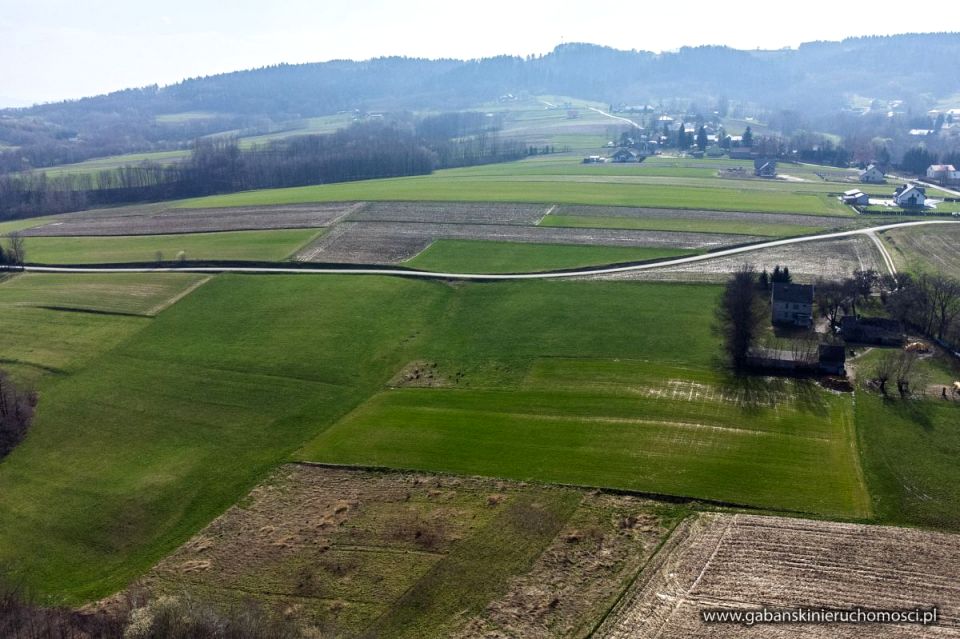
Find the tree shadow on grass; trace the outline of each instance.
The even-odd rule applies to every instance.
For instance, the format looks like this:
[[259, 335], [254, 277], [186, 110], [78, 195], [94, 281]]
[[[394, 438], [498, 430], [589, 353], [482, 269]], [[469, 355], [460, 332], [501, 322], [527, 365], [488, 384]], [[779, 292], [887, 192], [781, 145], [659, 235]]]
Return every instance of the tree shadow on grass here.
[[755, 414], [763, 410], [772, 408], [782, 402], [787, 395], [788, 391], [787, 385], [784, 379], [757, 375], [726, 370], [722, 372], [719, 385], [724, 397], [735, 398], [736, 405], [748, 414]]
[[883, 399], [885, 408], [893, 411], [901, 418], [919, 426], [926, 432], [932, 432], [935, 428], [934, 421], [931, 415], [931, 409], [926, 400], [902, 399], [887, 397]]
[[801, 377], [777, 376], [769, 376], [761, 374], [737, 372], [727, 369], [721, 370], [720, 387], [725, 397], [734, 397], [738, 406], [747, 414], [756, 414], [761, 411], [784, 405], [790, 405], [802, 412], [820, 417], [829, 415], [829, 407], [824, 393], [814, 379]]

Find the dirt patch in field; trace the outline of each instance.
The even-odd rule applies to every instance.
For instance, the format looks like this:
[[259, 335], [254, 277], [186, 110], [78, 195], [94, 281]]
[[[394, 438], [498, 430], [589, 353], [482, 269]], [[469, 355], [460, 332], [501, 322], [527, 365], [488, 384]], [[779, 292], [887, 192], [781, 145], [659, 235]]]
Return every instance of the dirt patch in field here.
[[205, 209], [177, 209], [154, 206], [128, 207], [121, 209], [91, 211], [61, 216], [56, 221], [24, 231], [22, 235], [42, 237], [65, 236], [102, 236], [176, 234], [224, 231], [283, 229], [292, 228], [316, 228], [328, 226], [362, 206], [355, 203]]
[[470, 620], [455, 637], [462, 639], [524, 637], [585, 637], [598, 620], [599, 604], [615, 600], [657, 546], [665, 533], [662, 520], [641, 507], [636, 498], [600, 494], [587, 498], [555, 540], [540, 557], [528, 573], [513, 580], [509, 590], [504, 596], [490, 603], [484, 611]]
[[[317, 636], [358, 637], [376, 627], [377, 620], [457, 548], [457, 544], [485, 531], [503, 509], [524, 501], [542, 499], [560, 489], [477, 478], [459, 478], [410, 473], [381, 473], [292, 465], [281, 468], [275, 475], [159, 564], [138, 585], [154, 595], [189, 595], [224, 606], [253, 599], [321, 632]], [[507, 575], [500, 593], [479, 612], [451, 620], [459, 637], [579, 637], [599, 621], [659, 544], [677, 511], [637, 498], [580, 491], [580, 503], [531, 566], [518, 566], [514, 576]]]
[[[622, 639], [710, 637], [806, 638], [889, 637], [960, 637], [960, 538], [953, 535], [908, 529], [746, 515], [709, 514], [684, 522], [604, 623], [596, 636], [605, 639]], [[910, 624], [888, 625], [757, 625], [749, 629], [739, 624], [704, 624], [699, 613], [704, 609], [745, 610], [805, 607], [847, 609], [859, 606], [875, 609], [910, 609], [938, 606], [941, 620], [935, 629]]]
[[741, 254], [698, 262], [643, 271], [634, 271], [591, 277], [602, 279], [653, 280], [678, 281], [698, 281], [715, 282], [724, 280], [745, 263], [753, 264], [759, 272], [764, 269], [771, 273], [777, 264], [788, 266], [795, 280], [808, 283], [819, 279], [839, 279], [848, 277], [857, 269], [885, 272], [885, 266], [873, 242], [867, 237], [855, 236], [839, 239], [800, 243], [752, 251]]
[[347, 219], [351, 221], [378, 222], [396, 222], [466, 224], [500, 224], [533, 225], [544, 216], [550, 207], [535, 204], [490, 203], [434, 202], [370, 202], [350, 214]]
[[672, 219], [744, 222], [755, 224], [782, 224], [802, 226], [821, 226], [840, 229], [853, 228], [864, 224], [854, 217], [828, 217], [791, 214], [736, 212], [701, 210], [664, 209], [633, 207], [611, 207], [568, 205], [560, 205], [552, 213], [556, 215], [599, 217], [614, 217], [648, 219]]
[[455, 371], [451, 374], [441, 368], [436, 362], [420, 361], [415, 361], [408, 364], [388, 382], [388, 386], [395, 388], [428, 388], [451, 387], [459, 383], [463, 376], [462, 371]]
[[296, 258], [301, 261], [381, 264], [402, 262], [415, 256], [437, 239], [484, 240], [516, 242], [631, 247], [666, 247], [691, 250], [714, 248], [760, 240], [754, 236], [741, 235], [609, 229], [546, 227], [499, 224], [454, 224], [342, 222], [302, 250]]

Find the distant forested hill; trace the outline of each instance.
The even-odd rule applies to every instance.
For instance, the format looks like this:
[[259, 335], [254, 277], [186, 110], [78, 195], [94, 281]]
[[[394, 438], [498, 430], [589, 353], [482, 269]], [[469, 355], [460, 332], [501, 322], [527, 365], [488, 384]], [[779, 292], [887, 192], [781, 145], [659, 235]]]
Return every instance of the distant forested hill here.
[[[794, 109], [810, 117], [832, 113], [846, 106], [850, 95], [889, 100], [904, 100], [909, 108], [923, 113], [939, 97], [960, 92], [960, 34], [918, 34], [807, 43], [797, 49], [744, 51], [723, 47], [695, 47], [658, 55], [640, 50], [624, 51], [588, 44], [565, 44], [544, 56], [525, 58], [503, 56], [479, 60], [432, 60], [391, 57], [358, 62], [345, 61], [277, 66], [192, 79], [166, 87], [148, 86], [90, 98], [0, 112], [0, 172], [77, 161], [96, 156], [181, 147], [185, 141], [214, 132], [263, 128], [273, 123], [355, 109], [373, 111], [462, 108], [497, 99], [504, 94], [553, 94], [617, 103], [657, 103], [662, 100], [710, 101], [722, 97], [771, 109]], [[157, 116], [198, 111], [213, 114], [205, 118], [157, 120]]]

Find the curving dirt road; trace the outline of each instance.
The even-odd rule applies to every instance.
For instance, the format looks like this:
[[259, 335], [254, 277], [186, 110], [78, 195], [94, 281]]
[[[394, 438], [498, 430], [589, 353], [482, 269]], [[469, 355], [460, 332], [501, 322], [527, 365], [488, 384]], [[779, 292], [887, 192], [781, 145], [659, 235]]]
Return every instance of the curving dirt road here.
[[148, 267], [67, 267], [31, 265], [23, 267], [0, 267], [0, 269], [34, 272], [75, 273], [144, 273], [167, 272], [275, 274], [387, 275], [432, 279], [459, 280], [510, 280], [555, 279], [649, 270], [665, 267], [700, 262], [780, 246], [861, 235], [875, 237], [875, 233], [896, 228], [941, 224], [960, 224], [960, 221], [944, 220], [925, 220], [782, 239], [725, 249], [709, 253], [642, 264], [611, 267], [592, 267], [559, 272], [519, 273], [513, 274], [451, 273], [409, 270], [344, 266], [339, 268], [242, 267]]

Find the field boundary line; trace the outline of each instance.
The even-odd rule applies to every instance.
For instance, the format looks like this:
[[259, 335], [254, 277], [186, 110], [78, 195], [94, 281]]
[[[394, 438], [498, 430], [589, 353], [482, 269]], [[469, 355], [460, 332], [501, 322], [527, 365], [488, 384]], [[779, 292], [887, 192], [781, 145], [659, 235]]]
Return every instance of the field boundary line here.
[[152, 317], [165, 310], [181, 300], [204, 284], [213, 279], [212, 274], [199, 280], [169, 299], [162, 302], [156, 306], [150, 309], [146, 313], [147, 316]]
[[466, 476], [484, 479], [500, 479], [508, 481], [523, 481], [529, 485], [548, 486], [590, 491], [598, 491], [605, 494], [635, 497], [655, 501], [677, 504], [703, 505], [718, 508], [755, 513], [776, 513], [782, 516], [795, 515], [810, 518], [830, 517], [836, 521], [854, 520], [852, 517], [770, 506], [754, 505], [701, 497], [678, 495], [604, 486], [533, 480], [520, 480], [510, 477], [457, 473], [409, 467], [384, 466], [314, 461], [290, 457], [285, 463], [309, 467], [389, 474], [418, 474], [453, 478]]
[[734, 514], [727, 524], [718, 538], [715, 546], [710, 555], [704, 563], [700, 572], [694, 581], [686, 590], [685, 594], [678, 594], [675, 607], [664, 618], [653, 639], [659, 639], [670, 620], [676, 613], [690, 598], [709, 567], [720, 550], [727, 535], [730, 530], [736, 523], [738, 515]]
[[606, 623], [613, 613], [619, 609], [626, 600], [629, 595], [634, 594], [638, 581], [649, 569], [659, 567], [682, 540], [677, 539], [682, 534], [689, 535], [689, 530], [694, 519], [701, 515], [694, 513], [685, 516], [678, 520], [662, 539], [654, 551], [629, 581], [614, 601], [597, 621], [584, 639], [592, 639], [596, 634]]
[[16, 271], [66, 273], [160, 273], [167, 272], [279, 274], [368, 275], [384, 275], [427, 279], [493, 281], [545, 279], [558, 279], [642, 271], [701, 262], [742, 254], [764, 249], [803, 243], [851, 237], [899, 228], [927, 225], [960, 224], [960, 221], [944, 220], [925, 220], [782, 239], [729, 248], [707, 253], [646, 263], [539, 272], [529, 272], [506, 274], [440, 272], [396, 268], [374, 267], [355, 267], [345, 264], [337, 268], [327, 267], [313, 268], [235, 266], [133, 267], [94, 267], [27, 265], [23, 266], [2, 266], [0, 269]]

